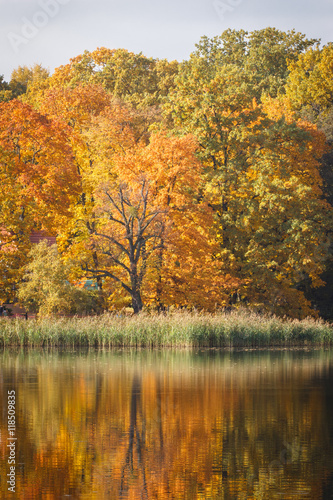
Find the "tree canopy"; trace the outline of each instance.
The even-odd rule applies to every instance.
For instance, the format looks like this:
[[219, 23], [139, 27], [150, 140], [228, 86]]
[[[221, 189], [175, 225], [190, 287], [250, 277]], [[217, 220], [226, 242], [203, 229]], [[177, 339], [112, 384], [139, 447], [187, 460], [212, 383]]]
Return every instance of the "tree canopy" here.
[[315, 290], [322, 287], [329, 268], [332, 235], [331, 160], [332, 122], [331, 68], [332, 44], [320, 48], [318, 41], [295, 31], [283, 32], [272, 27], [250, 33], [242, 30], [227, 30], [218, 37], [203, 37], [188, 60], [181, 63], [149, 58], [120, 49], [101, 48], [79, 55], [50, 75], [40, 66], [17, 68], [9, 84], [0, 80], [0, 172], [3, 189], [0, 195], [1, 259], [2, 299], [14, 294], [26, 272], [24, 265], [36, 258], [32, 252], [28, 258], [30, 231], [39, 227], [56, 236], [60, 260], [74, 262], [65, 280], [92, 278], [96, 280], [106, 308], [132, 307], [135, 313], [145, 307], [163, 308], [171, 306], [210, 310], [241, 305], [297, 318], [316, 313]]

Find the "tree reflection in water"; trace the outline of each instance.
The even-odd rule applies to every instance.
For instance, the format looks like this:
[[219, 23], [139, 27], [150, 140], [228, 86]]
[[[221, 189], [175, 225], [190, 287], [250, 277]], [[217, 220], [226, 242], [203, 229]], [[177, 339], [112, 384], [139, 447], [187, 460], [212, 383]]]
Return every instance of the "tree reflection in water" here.
[[[233, 499], [327, 499], [332, 485], [333, 456], [332, 391], [332, 354], [328, 351], [213, 353], [183, 351], [139, 352], [95, 352], [71, 354], [52, 353], [2, 353], [0, 386], [2, 401], [6, 401], [7, 390], [15, 389], [17, 397], [17, 497], [59, 499], [65, 495], [85, 499]], [[8, 471], [6, 441], [7, 437], [7, 414], [4, 406], [1, 415], [1, 477], [5, 478]], [[11, 498], [3, 478], [1, 485], [1, 498]]]

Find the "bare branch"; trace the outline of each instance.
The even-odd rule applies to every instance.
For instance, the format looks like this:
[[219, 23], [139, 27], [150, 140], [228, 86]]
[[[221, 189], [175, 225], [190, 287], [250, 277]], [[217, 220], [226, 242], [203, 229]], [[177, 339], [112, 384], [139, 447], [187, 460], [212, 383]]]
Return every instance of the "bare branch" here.
[[111, 203], [116, 209], [120, 214], [121, 215], [123, 216], [123, 214], [121, 210], [116, 203], [113, 198], [109, 193], [108, 191], [105, 191], [105, 193], [109, 199]]
[[128, 256], [130, 255], [128, 250], [118, 241], [112, 237], [101, 233], [99, 233], [95, 232], [96, 236], [98, 236], [107, 240], [115, 244], [119, 248]]
[[127, 285], [118, 277], [112, 273], [106, 270], [91, 269], [86, 266], [84, 266], [84, 270], [92, 275], [92, 277], [96, 277], [97, 274], [101, 278], [105, 277], [109, 277], [120, 283], [125, 290], [132, 296], [133, 292], [131, 288]]
[[163, 213], [166, 213], [163, 211], [156, 211], [155, 213], [151, 215], [146, 223], [142, 228], [141, 233], [142, 234], [153, 221], [157, 216]]
[[[122, 209], [122, 212], [121, 212], [124, 219], [127, 225], [128, 222], [125, 211], [124, 202], [124, 200], [125, 202], [122, 188], [120, 185], [119, 190], [119, 192]], [[128, 202], [127, 203], [128, 205]]]
[[129, 273], [130, 273], [130, 268], [127, 266], [114, 255], [113, 253], [106, 250], [101, 250], [102, 254], [111, 257], [112, 261], [117, 265], [118, 265], [123, 268]]
[[108, 216], [109, 220], [110, 220], [114, 222], [119, 223], [119, 224], [124, 226], [125, 228], [125, 223], [119, 220], [112, 216], [112, 214], [111, 214]]

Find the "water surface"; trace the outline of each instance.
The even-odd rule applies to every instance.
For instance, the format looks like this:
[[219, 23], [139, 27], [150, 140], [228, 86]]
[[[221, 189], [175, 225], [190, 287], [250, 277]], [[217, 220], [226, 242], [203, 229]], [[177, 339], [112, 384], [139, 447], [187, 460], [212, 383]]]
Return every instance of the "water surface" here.
[[[215, 350], [201, 351], [124, 351], [59, 352], [53, 351], [4, 352], [0, 354], [0, 396], [2, 403], [0, 418], [0, 436], [1, 498], [36, 499], [178, 499], [268, 499], [333, 499], [333, 352], [320, 350], [312, 351], [254, 351], [228, 352]], [[8, 430], [7, 391], [15, 391], [16, 402], [15, 453], [15, 494], [8, 490], [8, 481], [11, 437]]]

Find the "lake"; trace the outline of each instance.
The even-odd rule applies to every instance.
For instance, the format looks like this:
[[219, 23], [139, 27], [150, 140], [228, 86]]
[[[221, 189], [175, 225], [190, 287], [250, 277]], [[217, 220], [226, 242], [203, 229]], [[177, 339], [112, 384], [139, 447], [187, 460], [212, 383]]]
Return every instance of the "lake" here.
[[0, 354], [0, 385], [2, 405], [0, 427], [1, 498], [36, 499], [203, 499], [243, 500], [248, 499], [303, 499], [324, 500], [333, 498], [333, 350], [282, 350], [258, 351], [182, 350], [44, 351], [5, 351]]

